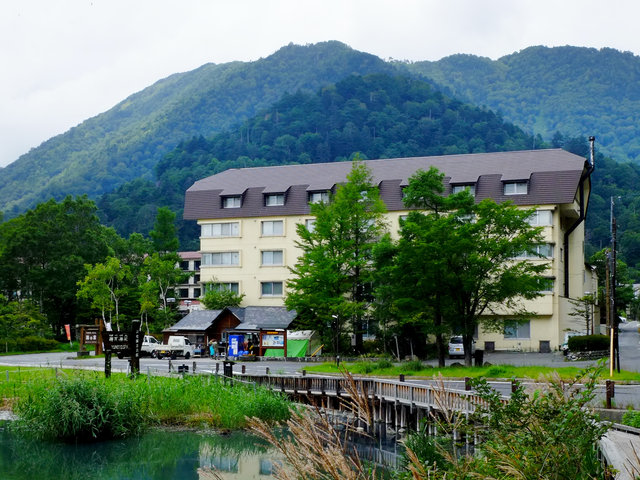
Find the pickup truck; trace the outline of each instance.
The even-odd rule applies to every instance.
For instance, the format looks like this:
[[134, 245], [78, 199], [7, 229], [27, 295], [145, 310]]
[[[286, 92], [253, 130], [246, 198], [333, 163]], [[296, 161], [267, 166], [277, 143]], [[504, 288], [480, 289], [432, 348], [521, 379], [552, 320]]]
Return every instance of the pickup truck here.
[[[163, 346], [155, 337], [148, 335], [144, 335], [140, 350], [140, 356], [150, 356], [155, 357], [158, 349]], [[120, 359], [131, 356], [131, 351], [127, 348], [117, 351], [117, 357]]]
[[180, 356], [188, 360], [194, 353], [194, 346], [187, 337], [181, 336], [173, 336], [168, 338], [168, 343], [166, 344], [159, 345], [156, 354], [156, 358], [161, 359], [164, 357], [169, 357], [173, 359]]

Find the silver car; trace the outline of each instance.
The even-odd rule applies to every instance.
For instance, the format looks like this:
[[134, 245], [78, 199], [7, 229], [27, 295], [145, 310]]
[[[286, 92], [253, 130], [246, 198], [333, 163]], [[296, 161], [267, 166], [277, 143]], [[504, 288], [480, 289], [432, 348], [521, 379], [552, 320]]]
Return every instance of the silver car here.
[[[463, 336], [452, 336], [448, 345], [448, 352], [450, 358], [457, 357], [464, 357], [464, 353]], [[472, 354], [475, 353], [475, 339], [472, 342]]]

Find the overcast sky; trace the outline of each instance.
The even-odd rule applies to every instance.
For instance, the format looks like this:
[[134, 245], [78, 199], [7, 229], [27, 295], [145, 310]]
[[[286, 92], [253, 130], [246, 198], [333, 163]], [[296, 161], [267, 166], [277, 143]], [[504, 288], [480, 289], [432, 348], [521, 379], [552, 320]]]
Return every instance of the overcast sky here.
[[288, 43], [305, 44], [337, 39], [358, 50], [374, 54], [384, 59], [435, 60], [456, 53], [469, 53], [495, 59], [533, 45], [607, 47], [640, 54], [640, 35], [638, 29], [640, 2], [635, 0], [365, 0], [103, 0], [2, 0], [0, 6], [0, 166], [4, 166], [44, 141], [108, 109], [128, 96], [173, 73], [187, 71], [209, 62], [252, 61], [269, 55]]

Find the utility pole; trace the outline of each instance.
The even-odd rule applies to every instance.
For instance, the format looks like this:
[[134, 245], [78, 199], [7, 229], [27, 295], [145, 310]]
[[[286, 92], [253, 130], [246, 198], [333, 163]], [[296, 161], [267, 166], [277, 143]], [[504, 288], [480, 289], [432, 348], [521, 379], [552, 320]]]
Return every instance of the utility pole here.
[[616, 299], [616, 286], [617, 282], [616, 275], [617, 260], [616, 256], [617, 244], [617, 228], [614, 208], [615, 204], [614, 199], [617, 197], [611, 196], [611, 210], [610, 214], [611, 224], [611, 238], [612, 248], [610, 257], [611, 265], [610, 269], [611, 275], [611, 284], [610, 289], [611, 301], [610, 309], [611, 307], [610, 322], [613, 345], [613, 351], [616, 357], [611, 359], [615, 365], [617, 372], [620, 373], [619, 337], [618, 339], [619, 323], [619, 318], [617, 314]]

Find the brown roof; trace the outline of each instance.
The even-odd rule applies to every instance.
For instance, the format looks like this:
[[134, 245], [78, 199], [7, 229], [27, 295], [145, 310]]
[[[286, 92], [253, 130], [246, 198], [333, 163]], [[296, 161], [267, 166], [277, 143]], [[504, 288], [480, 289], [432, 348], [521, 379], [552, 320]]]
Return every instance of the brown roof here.
[[[451, 190], [451, 185], [476, 183], [476, 199], [492, 198], [499, 202], [509, 199], [518, 205], [558, 204], [571, 203], [575, 196], [581, 174], [585, 166], [585, 159], [560, 149], [541, 150], [372, 160], [364, 162], [371, 171], [374, 183], [380, 186], [381, 196], [389, 210], [403, 210], [401, 187], [407, 185], [409, 178], [415, 171], [433, 166], [445, 174], [445, 187], [448, 194]], [[293, 215], [309, 213], [308, 192], [327, 190], [340, 183], [344, 183], [352, 166], [351, 162], [328, 163], [233, 169], [197, 181], [186, 191], [184, 219], [220, 218]], [[529, 181], [528, 195], [503, 196], [503, 182], [518, 180]], [[286, 193], [285, 206], [264, 206], [265, 193]], [[222, 209], [222, 197], [242, 195], [242, 207]]]

